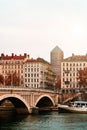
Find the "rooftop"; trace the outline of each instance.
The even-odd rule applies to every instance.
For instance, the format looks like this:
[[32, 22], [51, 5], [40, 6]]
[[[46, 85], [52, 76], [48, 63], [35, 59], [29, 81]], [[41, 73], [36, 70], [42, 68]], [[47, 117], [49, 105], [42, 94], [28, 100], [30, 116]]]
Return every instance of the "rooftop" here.
[[85, 55], [76, 55], [72, 54], [72, 56], [65, 59], [63, 60], [66, 61], [87, 61], [87, 54]]
[[57, 45], [51, 52], [55, 52], [62, 51], [63, 52]]
[[11, 56], [7, 55], [1, 54], [1, 59], [4, 60], [12, 60], [10, 59], [16, 60], [20, 60], [25, 59], [28, 55], [28, 57], [30, 56], [25, 53], [24, 54], [24, 55], [19, 54], [21, 55], [14, 55], [14, 54], [13, 52]]
[[41, 58], [34, 59], [32, 58], [33, 59], [29, 59], [25, 62], [28, 63], [32, 63], [30, 62], [35, 63], [36, 62], [37, 63], [41, 63], [50, 64], [50, 63]]

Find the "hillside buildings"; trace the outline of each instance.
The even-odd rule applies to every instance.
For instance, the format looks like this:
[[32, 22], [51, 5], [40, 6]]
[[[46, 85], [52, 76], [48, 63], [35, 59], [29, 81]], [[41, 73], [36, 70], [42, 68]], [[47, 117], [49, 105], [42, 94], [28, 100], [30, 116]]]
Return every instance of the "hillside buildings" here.
[[62, 50], [57, 46], [51, 51], [50, 55], [51, 61], [51, 62], [53, 70], [55, 73], [57, 77], [61, 77], [61, 63], [64, 57], [64, 54]]

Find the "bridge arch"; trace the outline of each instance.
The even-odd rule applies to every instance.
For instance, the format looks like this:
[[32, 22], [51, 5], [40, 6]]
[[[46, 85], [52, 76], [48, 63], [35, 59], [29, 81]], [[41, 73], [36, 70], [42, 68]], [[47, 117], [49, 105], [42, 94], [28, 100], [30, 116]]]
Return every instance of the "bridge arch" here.
[[55, 105], [54, 101], [51, 96], [47, 95], [43, 95], [41, 96], [37, 99], [37, 100], [35, 104], [35, 107], [41, 107], [54, 106]]
[[25, 108], [27, 113], [28, 113], [32, 112], [30, 111], [30, 107], [29, 106], [25, 100], [26, 99], [23, 99], [20, 95], [16, 94], [3, 94], [5, 95], [1, 95], [0, 98], [0, 102], [2, 102], [6, 100], [8, 100], [12, 102], [12, 103], [15, 107], [16, 109], [17, 107], [17, 112], [20, 113], [22, 113], [24, 109], [23, 110], [21, 109], [22, 107]]

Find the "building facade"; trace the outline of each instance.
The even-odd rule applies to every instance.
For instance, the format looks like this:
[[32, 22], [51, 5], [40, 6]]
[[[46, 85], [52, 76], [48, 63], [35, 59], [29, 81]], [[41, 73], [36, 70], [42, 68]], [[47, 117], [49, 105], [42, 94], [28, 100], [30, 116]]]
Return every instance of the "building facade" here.
[[9, 84], [13, 86], [14, 85], [13, 82], [13, 76], [15, 73], [16, 77], [20, 78], [19, 79], [19, 86], [24, 86], [24, 64], [27, 59], [29, 59], [29, 55], [26, 54], [26, 53], [23, 55], [18, 55], [20, 56], [16, 55], [14, 55], [13, 52], [11, 56], [2, 54], [1, 55], [0, 59], [1, 57], [0, 63], [1, 69], [0, 74], [3, 76], [4, 80], [4, 85], [6, 85], [6, 82], [5, 82], [8, 76], [11, 76], [11, 84]]
[[25, 66], [25, 81], [24, 79], [25, 83], [24, 82], [25, 86], [25, 87], [36, 88], [44, 88], [42, 89], [46, 88], [50, 88], [52, 89], [54, 88], [55, 76], [52, 70], [52, 68], [51, 64], [48, 63], [48, 62], [41, 58], [36, 58], [38, 59], [30, 59], [26, 61]]
[[64, 56], [63, 51], [57, 46], [51, 51], [50, 55], [52, 67], [54, 72], [55, 72], [56, 76], [62, 77], [61, 76], [61, 61], [63, 60]]
[[78, 71], [81, 70], [85, 70], [83, 69], [87, 68], [87, 55], [82, 56], [80, 55], [76, 55], [72, 54], [72, 56], [67, 58], [62, 61], [61, 66], [61, 88], [64, 89], [62, 88], [67, 89], [74, 89], [79, 88], [78, 82], [77, 77], [78, 79], [78, 73], [79, 75]]

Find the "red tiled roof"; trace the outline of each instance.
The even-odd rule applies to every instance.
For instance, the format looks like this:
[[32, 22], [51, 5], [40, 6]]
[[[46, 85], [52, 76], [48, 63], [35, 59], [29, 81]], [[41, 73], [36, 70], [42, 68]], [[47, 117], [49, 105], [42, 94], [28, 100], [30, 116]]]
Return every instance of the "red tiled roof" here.
[[5, 57], [4, 53], [2, 56], [1, 54], [1, 58], [4, 60], [12, 60], [10, 59], [17, 60], [21, 60], [27, 57], [25, 56], [27, 55], [22, 55], [24, 56], [20, 55], [18, 56], [13, 54], [10, 56], [6, 55]]

